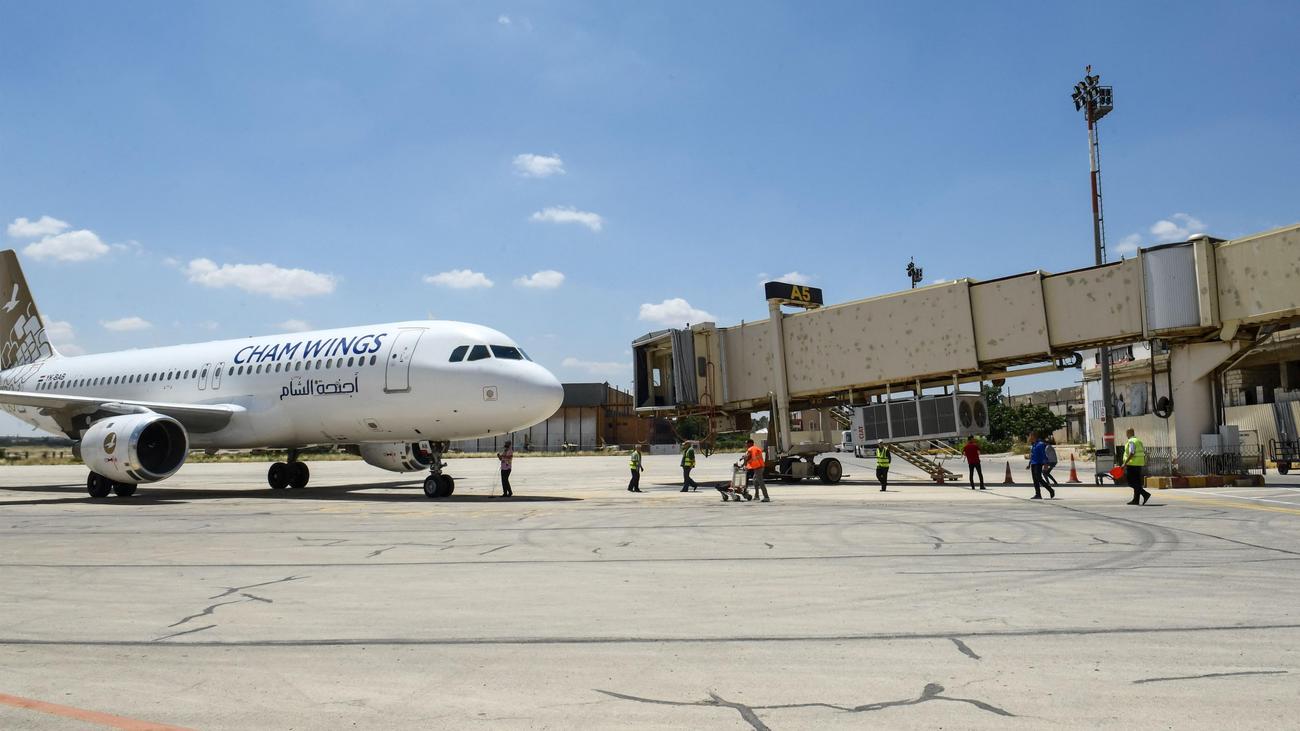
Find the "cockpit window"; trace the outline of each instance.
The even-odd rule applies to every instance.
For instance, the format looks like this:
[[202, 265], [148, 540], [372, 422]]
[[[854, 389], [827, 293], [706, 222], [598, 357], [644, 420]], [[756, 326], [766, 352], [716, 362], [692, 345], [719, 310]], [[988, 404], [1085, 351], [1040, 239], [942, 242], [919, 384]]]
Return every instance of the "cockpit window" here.
[[455, 348], [452, 352], [450, 358], [450, 362], [461, 362], [464, 358], [470, 346], [466, 345], [462, 345]]
[[525, 360], [532, 362], [533, 359], [520, 347], [518, 350]]
[[523, 356], [518, 348], [511, 346], [503, 346], [493, 345], [489, 347], [496, 358], [514, 360], [522, 360]]
[[471, 348], [467, 361], [475, 361], [490, 358], [489, 354], [488, 347], [484, 345], [476, 345]]

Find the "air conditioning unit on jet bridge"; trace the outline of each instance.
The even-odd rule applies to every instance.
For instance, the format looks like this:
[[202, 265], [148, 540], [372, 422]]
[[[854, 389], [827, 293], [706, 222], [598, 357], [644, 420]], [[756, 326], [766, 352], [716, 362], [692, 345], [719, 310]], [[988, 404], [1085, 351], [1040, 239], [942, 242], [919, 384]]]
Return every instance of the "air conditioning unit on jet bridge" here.
[[983, 435], [989, 434], [988, 410], [982, 395], [961, 393], [893, 400], [854, 407], [853, 426], [855, 441], [860, 444], [901, 442]]

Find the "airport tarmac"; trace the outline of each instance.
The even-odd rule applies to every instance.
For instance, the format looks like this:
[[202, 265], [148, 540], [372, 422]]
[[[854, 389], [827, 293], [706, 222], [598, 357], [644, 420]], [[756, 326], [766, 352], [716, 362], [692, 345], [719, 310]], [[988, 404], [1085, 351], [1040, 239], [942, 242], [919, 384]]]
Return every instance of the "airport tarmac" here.
[[[773, 503], [723, 503], [712, 489], [682, 495], [676, 457], [647, 457], [642, 494], [626, 493], [627, 457], [516, 458], [514, 500], [488, 498], [497, 477], [492, 459], [449, 459], [458, 490], [449, 501], [424, 499], [418, 482], [355, 462], [314, 462], [311, 488], [271, 492], [261, 464], [196, 464], [129, 499], [87, 500], [82, 467], [2, 467], [0, 471], [0, 725], [4, 729], [154, 728], [230, 729], [553, 728], [1279, 728], [1294, 725], [1300, 669], [1300, 494], [1294, 474], [1264, 488], [1157, 491], [1147, 507], [1127, 507], [1127, 489], [1062, 485], [1057, 500], [1030, 501], [1031, 487], [993, 485], [985, 492], [913, 481], [879, 493], [868, 461], [847, 458], [843, 484], [771, 485]], [[727, 454], [701, 460], [697, 480], [724, 480], [731, 470]], [[992, 463], [989, 483], [1002, 482], [1003, 464]]]

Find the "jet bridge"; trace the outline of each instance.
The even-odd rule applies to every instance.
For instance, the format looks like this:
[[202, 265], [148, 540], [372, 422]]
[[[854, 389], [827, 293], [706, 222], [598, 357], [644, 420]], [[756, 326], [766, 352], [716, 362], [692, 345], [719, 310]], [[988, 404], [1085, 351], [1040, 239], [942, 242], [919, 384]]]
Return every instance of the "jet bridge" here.
[[[746, 428], [749, 412], [773, 408], [777, 414], [806, 408], [841, 408], [908, 391], [918, 398], [923, 390], [942, 387], [956, 394], [960, 385], [1078, 366], [1081, 350], [1159, 338], [1170, 345], [1176, 443], [1199, 445], [1199, 434], [1215, 432], [1219, 407], [1213, 387], [1221, 368], [1271, 330], [1300, 321], [1300, 224], [1230, 241], [1207, 237], [1141, 250], [1132, 259], [1061, 273], [1034, 271], [983, 281], [970, 278], [823, 307], [797, 297], [769, 297], [769, 318], [725, 328], [709, 322], [647, 334], [633, 342], [636, 409], [661, 415], [709, 414], [720, 430]], [[773, 419], [782, 450], [790, 449], [788, 419]], [[783, 313], [782, 304], [807, 307], [803, 312]]]

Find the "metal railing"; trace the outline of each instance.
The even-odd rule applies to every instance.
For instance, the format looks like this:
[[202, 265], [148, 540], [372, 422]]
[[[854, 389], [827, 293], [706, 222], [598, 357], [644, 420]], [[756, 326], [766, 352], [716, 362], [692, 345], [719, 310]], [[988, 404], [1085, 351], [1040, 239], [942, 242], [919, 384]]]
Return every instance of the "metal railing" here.
[[1263, 455], [1258, 446], [1248, 445], [1238, 451], [1224, 452], [1202, 449], [1180, 449], [1164, 447], [1146, 447], [1146, 466], [1145, 473], [1150, 476], [1223, 475], [1244, 475], [1251, 471], [1263, 468]]

